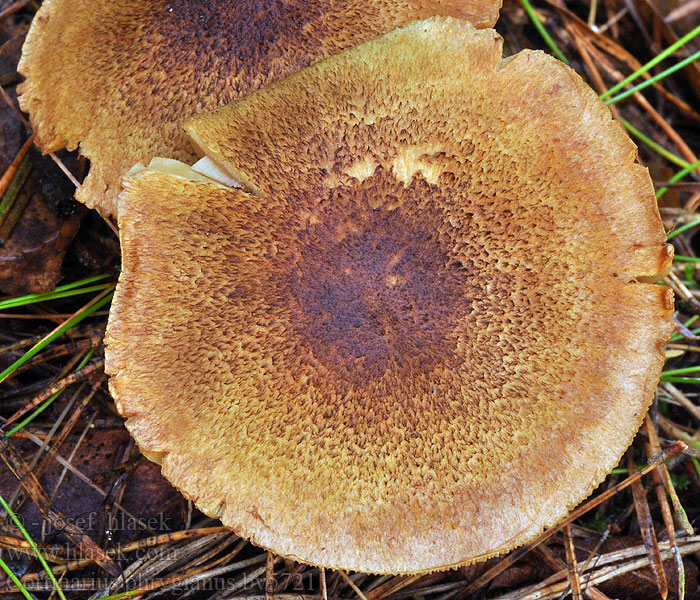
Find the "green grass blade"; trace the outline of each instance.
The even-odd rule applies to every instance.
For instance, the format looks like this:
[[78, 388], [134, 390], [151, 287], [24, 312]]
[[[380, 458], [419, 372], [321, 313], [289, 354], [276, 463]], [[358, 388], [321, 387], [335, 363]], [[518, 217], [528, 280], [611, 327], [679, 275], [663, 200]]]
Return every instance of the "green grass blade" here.
[[672, 383], [700, 384], [700, 378], [684, 377], [661, 375], [661, 381]]
[[111, 595], [98, 598], [97, 600], [121, 600], [119, 599], [137, 595], [143, 595], [146, 593], [142, 589], [138, 588], [133, 590], [132, 590]]
[[54, 291], [62, 291], [76, 288], [81, 286], [91, 284], [103, 280], [112, 276], [112, 273], [105, 273], [90, 277], [57, 287]]
[[[668, 183], [675, 183], [690, 173], [700, 167], [700, 160], [688, 165], [669, 179]], [[663, 187], [656, 191], [656, 197], [657, 199], [661, 198], [666, 192], [668, 189], [667, 187]]]
[[5, 563], [0, 556], [0, 567], [7, 575], [24, 597], [27, 600], [35, 600], [26, 589], [21, 582], [18, 577], [14, 574], [6, 563]]
[[641, 91], [681, 69], [700, 58], [700, 50], [685, 59], [632, 88], [604, 101], [605, 105], [611, 105], [628, 97], [639, 91]]
[[0, 200], [0, 225], [4, 224], [7, 220], [8, 214], [16, 203], [16, 199], [29, 176], [32, 169], [32, 164], [29, 159], [29, 155], [26, 155], [20, 164], [8, 187]]
[[0, 504], [7, 513], [18, 528], [33, 550], [47, 575], [52, 582], [57, 593], [61, 600], [66, 600], [66, 598], [50, 567], [28, 531], [26, 530], [21, 521], [7, 503], [4, 498], [0, 494]]
[[681, 375], [691, 373], [695, 373], [700, 372], [700, 366], [693, 366], [691, 367], [683, 368], [666, 370], [662, 371], [662, 376]]
[[0, 310], [6, 310], [11, 308], [15, 308], [41, 302], [74, 296], [107, 289], [114, 285], [110, 283], [77, 288], [59, 291], [55, 290], [41, 294], [34, 294], [0, 301]]
[[569, 61], [557, 45], [537, 16], [529, 0], [522, 0], [522, 3], [525, 10], [533, 24], [536, 28], [547, 45], [558, 59], [568, 65], [569, 65]]
[[108, 289], [84, 306], [76, 315], [59, 326], [31, 348], [21, 357], [3, 371], [0, 375], [0, 383], [6, 380], [19, 366], [23, 365], [50, 343], [77, 324], [106, 304], [112, 299], [113, 293]]
[[[54, 393], [31, 413], [5, 434], [5, 437], [10, 437], [23, 428], [48, 408], [55, 400], [61, 396], [65, 389], [63, 389]], [[85, 357], [81, 361], [74, 371], [78, 371], [84, 367], [93, 355], [96, 349], [94, 347], [89, 349]]]
[[49, 294], [53, 294], [75, 289], [95, 283], [103, 280], [112, 277], [112, 273], [105, 273], [98, 275], [89, 277], [70, 283], [59, 286], [48, 292], [37, 294], [29, 294], [21, 296], [9, 298], [0, 301], [0, 306], [2, 306], [6, 303], [14, 303], [22, 301], [23, 304], [30, 304], [34, 299], [43, 297]]
[[[60, 390], [52, 395], [40, 405], [28, 416], [17, 425], [6, 433], [4, 435], [9, 438], [24, 427], [35, 418], [45, 411], [61, 394], [63, 390]], [[1, 431], [0, 435], [2, 435]]]
[[628, 475], [629, 471], [629, 469], [625, 467], [619, 467], [621, 468], [616, 468], [611, 470], [608, 475]]
[[700, 263], [700, 257], [689, 256], [679, 255], [674, 255], [673, 259], [679, 262], [694, 263]]
[[697, 219], [682, 226], [670, 232], [667, 236], [667, 241], [686, 231], [700, 224], [700, 219]]
[[696, 458], [692, 456], [690, 456], [691, 461], [697, 472], [699, 477], [700, 477], [700, 461]]
[[[73, 282], [56, 287], [52, 292], [63, 291], [90, 284], [103, 280], [112, 276], [112, 273], [104, 273], [99, 275], [93, 276], [86, 278]], [[31, 294], [21, 297], [31, 297], [35, 295]]]
[[694, 38], [700, 34], [700, 26], [698, 26], [659, 54], [629, 76], [621, 81], [601, 95], [601, 99], [607, 98], [618, 91], [623, 88], [632, 81], [647, 72], [657, 64]]
[[629, 132], [659, 154], [671, 162], [683, 168], [690, 166], [688, 162], [667, 150], [637, 129], [624, 118], [620, 117], [619, 120]]
[[[673, 342], [685, 339], [681, 333], [674, 332], [668, 342]], [[684, 327], [689, 328], [700, 316], [695, 315], [689, 319], [684, 323]], [[690, 330], [692, 334], [696, 335], [700, 332], [700, 328]]]

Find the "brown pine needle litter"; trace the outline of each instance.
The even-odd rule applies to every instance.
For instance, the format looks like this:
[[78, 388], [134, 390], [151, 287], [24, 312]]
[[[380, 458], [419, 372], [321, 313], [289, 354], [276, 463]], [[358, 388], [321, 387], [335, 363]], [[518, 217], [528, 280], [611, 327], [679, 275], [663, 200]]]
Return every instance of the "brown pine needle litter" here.
[[[664, 225], [675, 248], [673, 267], [663, 282], [675, 293], [677, 327], [666, 347], [666, 361], [654, 402], [626, 457], [586, 501], [527, 545], [485, 562], [437, 573], [397, 576], [321, 569], [276, 556], [247, 542], [196, 509], [162, 477], [157, 466], [142, 457], [126, 431], [107, 388], [102, 341], [111, 297], [120, 269], [117, 229], [91, 210], [80, 215], [80, 228], [65, 246], [58, 286], [28, 288], [20, 298], [0, 295], [0, 496], [8, 507], [0, 509], [0, 594], [8, 598], [64, 598], [179, 597], [252, 600], [427, 600], [589, 598], [677, 598], [700, 599], [700, 560], [700, 423], [700, 219], [700, 60], [692, 59], [700, 48], [700, 5], [694, 1], [624, 0], [510, 0], [504, 2], [496, 28], [505, 40], [505, 56], [530, 47], [562, 56], [606, 102], [639, 147], [638, 161], [651, 172]], [[0, 0], [0, 218], [14, 224], [0, 250], [0, 265], [12, 265], [14, 278], [26, 281], [46, 267], [43, 260], [19, 262], [34, 252], [32, 227], [50, 215], [78, 215], [72, 196], [90, 168], [74, 154], [56, 153], [61, 169], [32, 149], [33, 133], [17, 102], [19, 50], [40, 2]], [[691, 59], [682, 69], [666, 74], [670, 67]], [[65, 235], [58, 220], [55, 236]], [[564, 482], [571, 475], [562, 468], [560, 475]]]

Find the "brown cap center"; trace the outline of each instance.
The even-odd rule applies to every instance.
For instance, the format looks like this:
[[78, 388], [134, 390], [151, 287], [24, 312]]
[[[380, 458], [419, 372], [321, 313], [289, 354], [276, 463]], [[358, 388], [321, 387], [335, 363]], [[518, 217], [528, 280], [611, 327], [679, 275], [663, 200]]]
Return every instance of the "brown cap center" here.
[[377, 189], [378, 178], [374, 176], [354, 186], [339, 188], [312, 215], [306, 228], [299, 235], [299, 245], [288, 253], [283, 288], [296, 306], [292, 314], [292, 329], [318, 360], [341, 378], [358, 384], [365, 380], [384, 376], [387, 371], [403, 376], [418, 372], [427, 373], [435, 366], [453, 361], [456, 340], [451, 334], [463, 292], [467, 275], [460, 263], [451, 260], [438, 233], [444, 226], [442, 212], [433, 207], [418, 213], [408, 207], [423, 203], [403, 202], [409, 197], [430, 192], [426, 182], [405, 188], [393, 180], [390, 191]]

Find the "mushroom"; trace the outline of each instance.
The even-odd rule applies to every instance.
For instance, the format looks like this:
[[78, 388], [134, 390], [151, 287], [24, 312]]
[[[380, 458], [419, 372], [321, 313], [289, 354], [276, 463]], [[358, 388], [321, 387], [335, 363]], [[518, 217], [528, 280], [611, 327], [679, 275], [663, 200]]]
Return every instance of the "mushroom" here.
[[164, 475], [205, 513], [216, 516], [242, 536], [278, 554], [315, 565], [380, 573], [413, 573], [453, 567], [499, 555], [533, 538], [593, 491], [628, 447], [651, 401], [664, 359], [663, 346], [672, 331], [672, 293], [663, 286], [641, 282], [669, 269], [671, 258], [647, 170], [635, 162], [636, 148], [599, 99], [570, 68], [539, 51], [524, 51], [503, 61], [501, 36], [448, 17], [417, 22], [330, 58], [218, 110], [188, 120], [185, 128], [204, 154], [243, 188], [224, 185], [172, 161], [159, 161], [127, 178], [119, 202], [123, 268], [109, 318], [106, 361], [113, 397], [141, 451], [161, 465]]
[[200, 0], [184, 2], [113, 0], [45, 0], [31, 26], [18, 69], [27, 79], [19, 88], [21, 108], [30, 114], [38, 145], [44, 153], [79, 146], [82, 154], [91, 160], [91, 171], [75, 197], [104, 216], [116, 215], [121, 178], [133, 164], [159, 156], [189, 161], [195, 156], [180, 124], [185, 117], [220, 106], [323, 58], [417, 19], [435, 15], [447, 15], [467, 19], [484, 28], [495, 24], [501, 0], [403, 0], [264, 0]]

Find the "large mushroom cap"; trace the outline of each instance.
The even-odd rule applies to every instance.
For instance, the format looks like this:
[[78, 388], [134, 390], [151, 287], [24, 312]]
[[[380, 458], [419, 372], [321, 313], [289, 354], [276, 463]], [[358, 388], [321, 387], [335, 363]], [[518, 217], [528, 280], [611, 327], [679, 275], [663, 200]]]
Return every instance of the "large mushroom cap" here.
[[138, 0], [45, 0], [30, 29], [18, 70], [27, 78], [21, 88], [20, 105], [29, 113], [39, 147], [45, 152], [78, 147], [91, 161], [91, 171], [75, 197], [106, 216], [117, 214], [116, 200], [122, 176], [137, 162], [147, 163], [154, 155], [189, 161], [195, 157], [182, 127], [183, 118], [220, 106], [328, 56], [378, 36], [413, 20], [440, 14], [464, 18], [483, 28], [495, 24], [501, 0]]
[[663, 361], [663, 345], [672, 330], [670, 292], [661, 286], [636, 282], [666, 270], [671, 259], [647, 171], [634, 162], [635, 148], [601, 102], [572, 70], [543, 53], [526, 51], [502, 62], [500, 36], [452, 19], [433, 19], [416, 23], [327, 60], [188, 124], [188, 130], [211, 159], [245, 187], [230, 188], [163, 161], [129, 178], [119, 204], [124, 265], [108, 328], [107, 367], [114, 397], [142, 451], [162, 464], [163, 473], [202, 509], [258, 544], [307, 563], [365, 571], [403, 573], [445, 568], [496, 555], [530, 539], [590, 493], [627, 448], [651, 400]]

